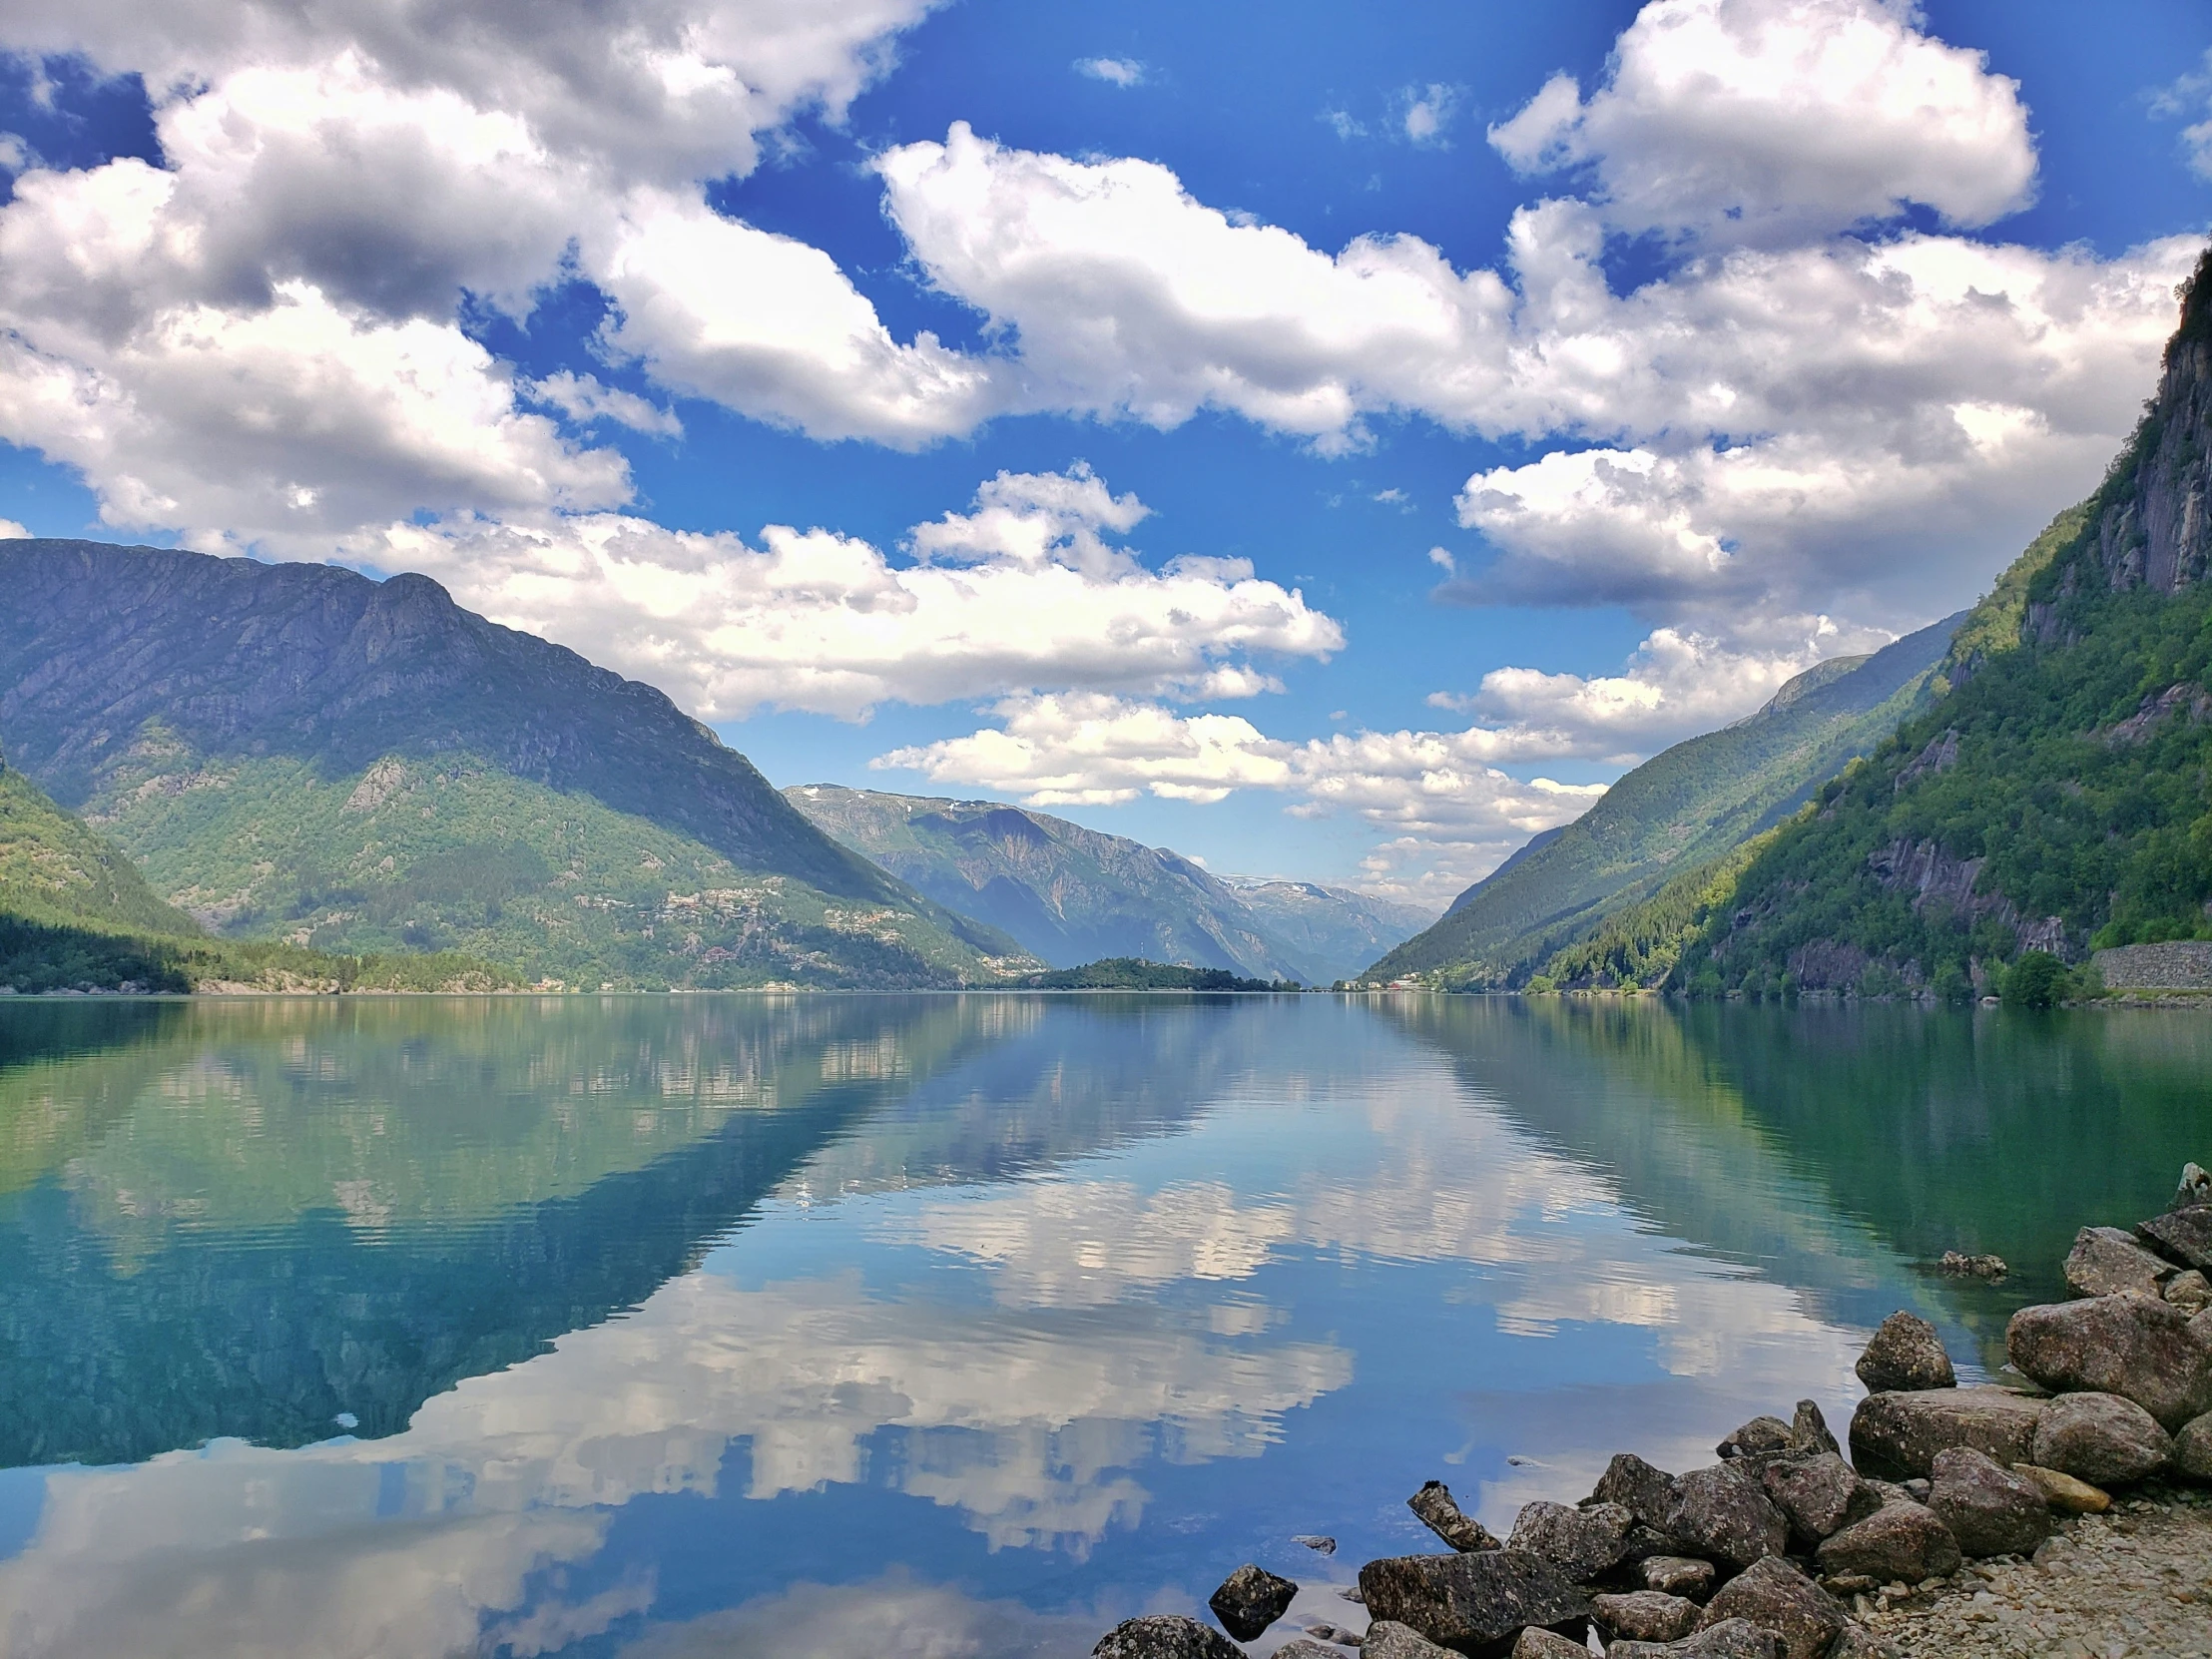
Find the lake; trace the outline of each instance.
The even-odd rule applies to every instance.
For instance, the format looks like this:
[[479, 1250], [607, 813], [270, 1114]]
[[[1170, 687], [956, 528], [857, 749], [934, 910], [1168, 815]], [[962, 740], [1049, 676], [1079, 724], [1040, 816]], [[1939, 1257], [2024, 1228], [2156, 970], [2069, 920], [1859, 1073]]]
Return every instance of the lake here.
[[[1860, 1391], [1850, 1367], [1872, 1326], [1899, 1307], [1935, 1320], [1964, 1370], [1999, 1365], [2008, 1312], [2059, 1293], [2056, 1267], [2077, 1226], [2162, 1209], [2184, 1159], [2212, 1162], [2212, 1021], [2190, 1013], [1724, 1006], [1569, 999], [938, 995], [0, 1003], [0, 1654], [34, 1656], [823, 1655], [830, 1659], [1084, 1654], [1109, 1625], [1138, 1611], [1189, 1610], [1248, 1558], [1305, 1586], [1257, 1654], [1316, 1622], [1365, 1623], [1339, 1592], [1372, 1556], [1435, 1547], [1403, 1500], [1431, 1477], [1502, 1534], [1522, 1500], [1582, 1496], [1615, 1449], [1690, 1468], [1738, 1421], [1813, 1396], [1840, 1432]], [[1998, 1286], [1935, 1277], [1927, 1264], [1949, 1248], [2003, 1255], [2015, 1272]]]

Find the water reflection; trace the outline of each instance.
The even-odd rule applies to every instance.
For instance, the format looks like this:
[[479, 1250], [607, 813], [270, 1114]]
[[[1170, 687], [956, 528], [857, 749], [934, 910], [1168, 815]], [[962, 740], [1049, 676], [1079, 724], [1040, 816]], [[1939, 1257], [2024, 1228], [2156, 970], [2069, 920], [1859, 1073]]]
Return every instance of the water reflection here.
[[[1678, 1466], [1705, 1459], [1720, 1428], [1810, 1392], [1842, 1415], [1862, 1330], [1896, 1305], [1919, 1305], [1959, 1334], [1986, 1317], [1985, 1292], [1920, 1273], [1934, 1242], [2036, 1252], [2086, 1209], [2123, 1210], [2205, 1131], [2199, 1023], [1852, 1022], [1810, 1012], [1466, 1000], [733, 998], [173, 1008], [80, 1046], [23, 1029], [41, 1010], [0, 1009], [0, 1420], [9, 1462], [109, 1462], [1, 1475], [0, 1651], [10, 1654], [1081, 1653], [1115, 1617], [1199, 1602], [1226, 1567], [1252, 1557], [1309, 1585], [1291, 1621], [1358, 1622], [1334, 1590], [1371, 1554], [1420, 1546], [1403, 1494], [1439, 1472], [1496, 1526], [1527, 1496], [1575, 1496], [1621, 1446]], [[2022, 1130], [2094, 1116], [2108, 1128], [2096, 1157]], [[1344, 1541], [1332, 1562], [1289, 1542], [1313, 1530]]]

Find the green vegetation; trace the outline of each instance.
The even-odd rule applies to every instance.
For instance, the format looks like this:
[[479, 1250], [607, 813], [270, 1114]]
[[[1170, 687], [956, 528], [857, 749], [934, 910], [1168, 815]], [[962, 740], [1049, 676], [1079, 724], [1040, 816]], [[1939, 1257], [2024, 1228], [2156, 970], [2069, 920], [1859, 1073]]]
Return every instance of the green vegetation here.
[[1159, 963], [1139, 958], [1122, 957], [1105, 959], [1075, 967], [1025, 975], [1016, 982], [1023, 989], [1098, 990], [1292, 991], [1304, 988], [1296, 983], [1240, 977], [1225, 970]]
[[[1547, 989], [1656, 989], [1668, 980], [1683, 949], [1708, 921], [1731, 904], [1742, 872], [1775, 832], [1769, 831], [1726, 855], [1671, 878], [1649, 898], [1608, 916], [1590, 937], [1561, 949], [1545, 962], [1540, 974]], [[1764, 995], [1768, 986], [1749, 987]], [[1777, 995], [1787, 991], [1787, 986], [1774, 986]]]
[[[1607, 933], [1603, 951], [1621, 958], [1616, 971], [1644, 983], [1665, 922], [1649, 915], [1630, 922], [1627, 913], [1653, 902], [1669, 917], [1686, 902], [1684, 891], [1659, 896], [1675, 877], [1710, 864], [1796, 812], [1818, 786], [1882, 742], [1906, 716], [1936, 695], [1935, 674], [1957, 618], [1896, 642], [1871, 658], [1836, 659], [1792, 680], [1765, 709], [1736, 725], [1678, 744], [1624, 776], [1580, 821], [1539, 837], [1459, 898], [1441, 921], [1375, 963], [1364, 978], [1420, 977], [1446, 988], [1500, 988], [1518, 985], [1555, 955], [1596, 939], [1613, 918], [1644, 942]], [[1569, 974], [1602, 971], [1579, 960]]]

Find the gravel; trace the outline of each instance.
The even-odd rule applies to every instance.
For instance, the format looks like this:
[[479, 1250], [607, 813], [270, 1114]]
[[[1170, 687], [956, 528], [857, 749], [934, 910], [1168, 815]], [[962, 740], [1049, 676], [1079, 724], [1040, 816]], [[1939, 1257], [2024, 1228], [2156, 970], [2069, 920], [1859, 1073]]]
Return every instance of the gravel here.
[[2020, 1659], [2045, 1655], [2069, 1659], [2212, 1659], [2212, 1492], [2151, 1486], [2102, 1515], [2066, 1517], [2030, 1559], [1999, 1557], [1970, 1563], [1948, 1578], [1910, 1588], [1893, 1585], [1855, 1598], [1855, 1612], [1911, 1659]]

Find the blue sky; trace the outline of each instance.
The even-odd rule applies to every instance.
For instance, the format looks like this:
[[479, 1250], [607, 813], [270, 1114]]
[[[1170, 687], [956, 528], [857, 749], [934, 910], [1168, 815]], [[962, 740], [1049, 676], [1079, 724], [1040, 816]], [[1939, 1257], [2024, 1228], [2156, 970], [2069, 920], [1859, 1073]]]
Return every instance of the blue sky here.
[[904, 0], [638, 0], [615, 25], [582, 1], [444, 13], [357, 0], [300, 10], [251, 0], [24, 0], [0, 24], [0, 516], [25, 530], [428, 571], [468, 605], [663, 686], [778, 781], [1024, 800], [1239, 870], [1332, 878], [1439, 900], [1656, 748], [1744, 714], [1821, 656], [1866, 649], [1970, 601], [2047, 516], [2091, 486], [2143, 397], [2212, 205], [2212, 14], [2188, 4], [1884, 6], [1875, 0], [1655, 0], [1650, 6], [1045, 6]]

